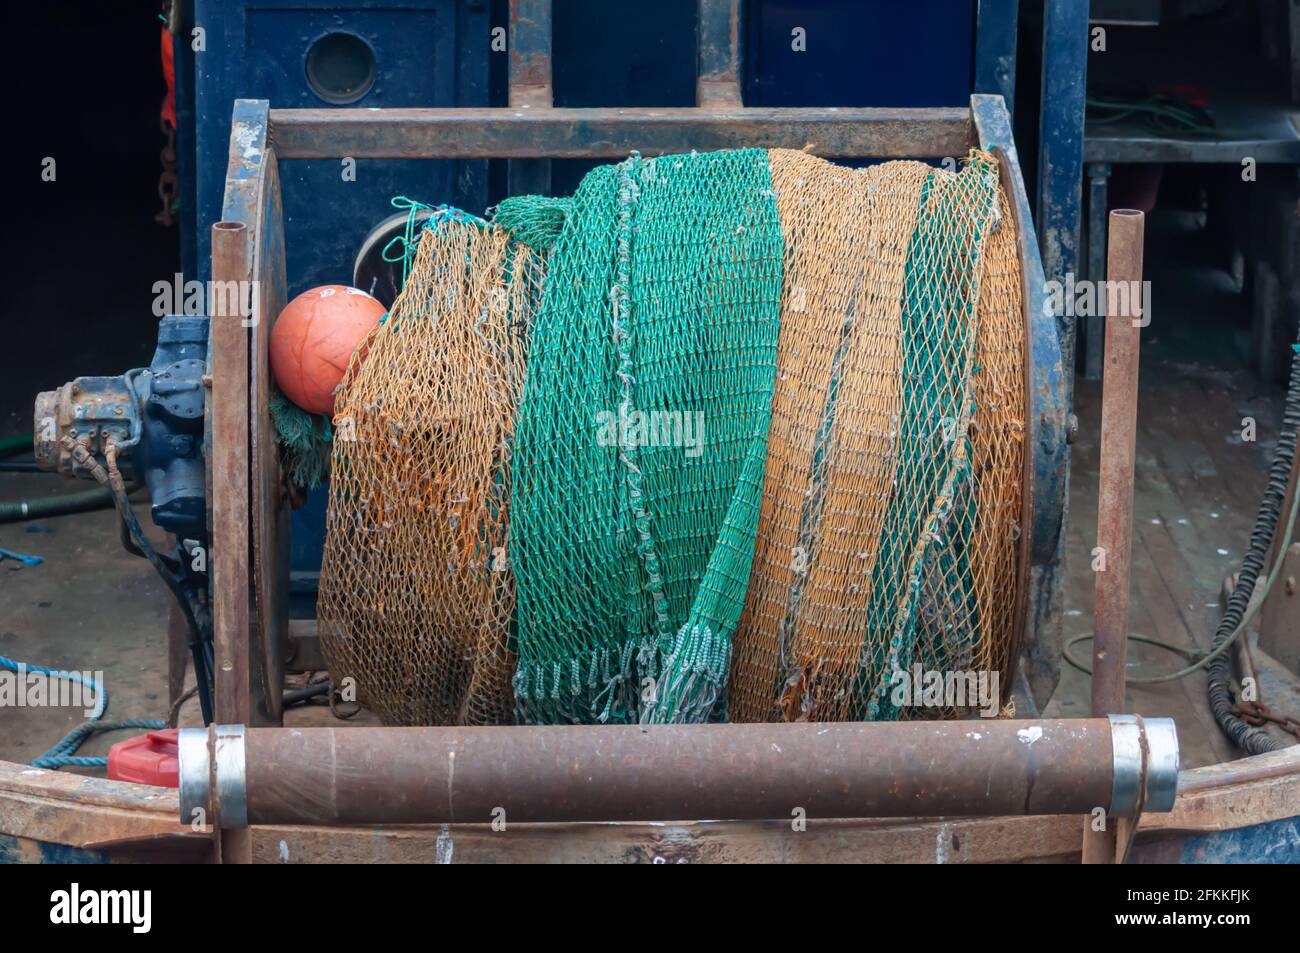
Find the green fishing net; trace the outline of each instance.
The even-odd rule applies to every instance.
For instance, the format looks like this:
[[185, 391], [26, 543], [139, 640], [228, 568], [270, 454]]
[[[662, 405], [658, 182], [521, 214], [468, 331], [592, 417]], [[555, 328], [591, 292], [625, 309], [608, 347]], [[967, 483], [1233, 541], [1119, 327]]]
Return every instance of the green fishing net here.
[[[539, 214], [563, 221], [554, 243], [542, 305], [534, 324], [514, 449], [510, 561], [516, 581], [518, 665], [514, 681], [517, 711], [526, 722], [699, 721], [721, 713], [733, 634], [744, 600], [760, 500], [778, 333], [782, 246], [766, 151], [742, 150], [630, 160], [590, 172], [569, 204], [538, 203]], [[497, 222], [528, 219], [517, 204], [503, 203]]]
[[332, 433], [331, 421], [327, 415], [311, 414], [294, 404], [272, 385], [269, 407], [281, 453], [281, 464], [294, 484], [309, 490], [317, 489], [328, 478], [330, 465]]

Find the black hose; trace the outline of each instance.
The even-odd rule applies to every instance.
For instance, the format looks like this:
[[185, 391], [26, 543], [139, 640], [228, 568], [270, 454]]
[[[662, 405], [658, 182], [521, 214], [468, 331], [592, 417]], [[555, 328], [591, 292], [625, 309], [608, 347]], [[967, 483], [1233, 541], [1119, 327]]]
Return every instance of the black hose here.
[[332, 691], [332, 683], [329, 679], [291, 691], [283, 693], [282, 705], [286, 707], [302, 702], [310, 698], [326, 694]]
[[[1256, 583], [1275, 538], [1295, 458], [1297, 434], [1300, 429], [1300, 352], [1293, 352], [1291, 371], [1280, 434], [1270, 469], [1268, 481], [1236, 582], [1212, 642], [1211, 651], [1218, 649], [1238, 628], [1256, 587]], [[1225, 652], [1207, 665], [1207, 697], [1216, 721], [1235, 746], [1253, 755], [1286, 747], [1263, 730], [1252, 726], [1232, 713], [1233, 701], [1231, 692], [1230, 653]], [[1278, 557], [1282, 557], [1287, 541], [1283, 541]]]
[[102, 509], [114, 506], [113, 494], [102, 486], [84, 491], [13, 501], [0, 501], [0, 524], [32, 520]]

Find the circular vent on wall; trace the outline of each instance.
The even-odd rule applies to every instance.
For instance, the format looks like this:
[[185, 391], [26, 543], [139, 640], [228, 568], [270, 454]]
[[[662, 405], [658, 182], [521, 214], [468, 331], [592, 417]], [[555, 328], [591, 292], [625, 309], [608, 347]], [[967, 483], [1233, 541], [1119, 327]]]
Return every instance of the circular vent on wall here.
[[316, 39], [308, 48], [305, 64], [307, 81], [316, 95], [326, 102], [337, 105], [355, 103], [367, 94], [375, 82], [376, 72], [374, 53], [369, 44], [360, 37], [351, 33], [333, 32]]

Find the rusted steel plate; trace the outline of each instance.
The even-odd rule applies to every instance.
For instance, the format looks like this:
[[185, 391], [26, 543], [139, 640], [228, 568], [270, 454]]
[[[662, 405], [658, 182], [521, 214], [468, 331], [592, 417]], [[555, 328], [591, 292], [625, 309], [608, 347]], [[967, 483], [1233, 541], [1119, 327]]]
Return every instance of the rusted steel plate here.
[[273, 825], [250, 827], [254, 863], [391, 863], [488, 864], [553, 863], [895, 863], [944, 864], [1078, 861], [1078, 834], [1076, 817], [957, 818], [950, 820], [811, 820], [802, 829], [791, 821], [573, 824], [506, 824], [504, 829], [468, 824], [377, 828]]
[[0, 835], [84, 849], [99, 849], [116, 843], [179, 836], [207, 843], [211, 835], [198, 833], [177, 822], [179, 810], [176, 790], [106, 780], [89, 776], [45, 770], [0, 760]]
[[278, 165], [273, 147], [265, 158], [260, 193], [261, 202], [253, 251], [253, 270], [256, 280], [253, 305], [253, 326], [249, 330], [250, 531], [253, 556], [253, 597], [250, 660], [254, 707], [248, 724], [277, 724], [281, 721], [284, 669], [287, 650], [290, 561], [290, 505], [285, 494], [275, 427], [270, 412], [271, 378], [269, 340], [274, 323], [288, 302], [284, 234]]
[[622, 158], [635, 149], [647, 155], [746, 147], [807, 149], [818, 156], [892, 158], [962, 156], [974, 142], [970, 111], [966, 108], [735, 108], [725, 109], [666, 108], [653, 110], [512, 108], [452, 109], [277, 109], [270, 112], [276, 150], [281, 159], [324, 158]]

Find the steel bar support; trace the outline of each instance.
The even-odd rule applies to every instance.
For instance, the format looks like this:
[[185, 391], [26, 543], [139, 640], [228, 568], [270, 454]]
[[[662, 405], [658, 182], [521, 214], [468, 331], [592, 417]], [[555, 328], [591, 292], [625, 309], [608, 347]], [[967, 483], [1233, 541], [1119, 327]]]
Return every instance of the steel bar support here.
[[[552, 21], [550, 0], [510, 0], [508, 103], [512, 110], [548, 110], [553, 106]], [[550, 194], [551, 162], [547, 158], [513, 159], [507, 165], [508, 191], [513, 194]]]
[[[1044, 9], [1039, 157], [1038, 224], [1046, 280], [1065, 282], [1068, 274], [1077, 274], [1083, 163], [1085, 103], [1089, 5], [1087, 0], [1052, 0]], [[1057, 317], [1072, 407], [1076, 321], [1064, 313]]]
[[656, 109], [581, 108], [391, 109], [275, 109], [270, 114], [278, 159], [351, 158], [625, 158], [633, 148], [648, 156], [729, 148], [805, 148], [822, 157], [928, 158], [963, 154], [976, 142], [969, 108], [753, 108], [711, 109], [668, 107]]
[[[215, 545], [211, 561], [215, 691], [214, 708], [216, 720], [241, 723], [252, 720], [249, 643], [251, 575], [249, 507], [248, 398], [249, 376], [247, 330], [239, 314], [212, 315], [209, 330], [212, 386], [207, 399], [212, 435], [211, 500]], [[251, 273], [251, 251], [247, 226], [241, 221], [220, 221], [212, 226], [212, 279], [233, 288], [247, 286]]]
[[696, 102], [701, 107], [739, 107], [742, 103], [740, 79], [740, 0], [698, 0], [698, 22], [697, 26], [698, 62]]
[[[1132, 531], [1132, 516], [1141, 328], [1146, 304], [1142, 290], [1144, 213], [1123, 208], [1109, 213], [1107, 286], [1096, 298], [1106, 297], [1105, 341], [1101, 433], [1097, 547], [1094, 551], [1095, 609], [1092, 659], [1091, 714], [1096, 717], [1124, 712]], [[1084, 863], [1108, 863], [1123, 859], [1130, 827], [1116, 821], [1097, 831], [1093, 817], [1085, 820], [1083, 855]]]
[[1108, 304], [1105, 331], [1105, 366], [1101, 419], [1100, 475], [1095, 583], [1095, 611], [1091, 708], [1094, 718], [1125, 711], [1125, 671], [1130, 580], [1133, 491], [1138, 391], [1140, 332], [1143, 311], [1142, 282], [1144, 217], [1141, 211], [1122, 209], [1110, 213], [1108, 270]]
[[792, 818], [975, 816], [1080, 813], [1099, 807], [1116, 814], [1131, 813], [1142, 799], [1150, 810], [1171, 809], [1177, 770], [1177, 742], [1172, 720], [1127, 718], [1141, 744], [1115, 745], [1112, 719], [882, 723], [380, 728], [190, 728], [181, 733], [181, 813], [189, 818], [197, 808], [227, 826], [266, 823], [318, 825], [353, 824], [488, 823], [501, 814], [507, 821], [544, 822]]

